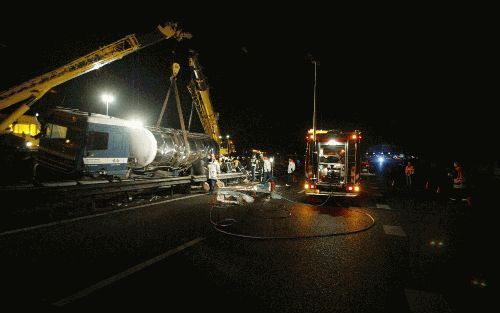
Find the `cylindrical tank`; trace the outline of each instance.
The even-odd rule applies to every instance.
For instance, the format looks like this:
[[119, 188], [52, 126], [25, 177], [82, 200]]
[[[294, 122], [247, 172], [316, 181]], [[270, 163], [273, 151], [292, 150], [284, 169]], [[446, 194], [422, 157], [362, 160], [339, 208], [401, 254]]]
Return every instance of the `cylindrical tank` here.
[[130, 147], [131, 157], [136, 159], [131, 168], [145, 168], [151, 170], [161, 168], [167, 168], [181, 171], [188, 168], [211, 153], [219, 154], [219, 149], [218, 144], [207, 135], [198, 133], [187, 133], [188, 145], [184, 141], [182, 131], [168, 128], [149, 128], [130, 128]]
[[136, 168], [142, 168], [148, 165], [155, 159], [157, 151], [157, 142], [155, 138], [152, 133], [148, 129], [141, 127], [128, 127], [129, 135], [129, 152], [131, 157], [134, 161], [130, 163], [130, 166], [135, 169]]

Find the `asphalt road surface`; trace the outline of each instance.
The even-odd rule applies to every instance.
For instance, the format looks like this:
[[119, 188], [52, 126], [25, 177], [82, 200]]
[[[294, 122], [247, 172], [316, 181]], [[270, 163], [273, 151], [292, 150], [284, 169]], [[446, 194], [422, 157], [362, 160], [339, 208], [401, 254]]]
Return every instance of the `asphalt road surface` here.
[[13, 229], [0, 233], [2, 291], [0, 299], [4, 307], [11, 305], [18, 308], [127, 309], [186, 311], [198, 309], [223, 312], [487, 312], [492, 288], [490, 244], [486, 224], [472, 213], [466, 203], [417, 198], [411, 194], [391, 193], [381, 175], [364, 177], [363, 195], [354, 199], [331, 198], [326, 203], [316, 202], [310, 204], [297, 184], [287, 191], [279, 187], [275, 196], [250, 190], [248, 186], [241, 186], [245, 195], [252, 197], [250, 204], [238, 197], [220, 197], [203, 194], [179, 195], [173, 198], [155, 199], [156, 204], [146, 200], [134, 207], [125, 207], [112, 211], [30, 227]]

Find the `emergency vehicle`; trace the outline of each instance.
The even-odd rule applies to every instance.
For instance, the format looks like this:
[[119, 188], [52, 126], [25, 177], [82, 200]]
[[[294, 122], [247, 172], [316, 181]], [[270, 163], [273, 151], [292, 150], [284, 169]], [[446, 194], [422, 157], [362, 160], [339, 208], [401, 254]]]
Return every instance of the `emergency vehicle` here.
[[305, 183], [304, 187], [307, 195], [345, 196], [350, 197], [356, 196], [361, 192], [360, 179], [361, 162], [360, 153], [360, 148], [361, 132], [357, 130], [352, 131], [330, 130], [316, 130], [315, 133], [312, 129], [308, 131], [305, 164]]

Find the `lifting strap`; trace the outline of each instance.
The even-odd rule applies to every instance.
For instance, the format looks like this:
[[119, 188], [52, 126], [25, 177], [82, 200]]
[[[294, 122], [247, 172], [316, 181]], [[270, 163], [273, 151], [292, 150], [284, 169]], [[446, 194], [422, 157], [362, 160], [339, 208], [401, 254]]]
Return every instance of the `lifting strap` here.
[[161, 122], [166, 109], [167, 104], [169, 99], [172, 87], [174, 85], [176, 86], [174, 82], [180, 69], [180, 65], [179, 64], [174, 62], [172, 65], [172, 74], [170, 78], [170, 84], [165, 100], [164, 100], [162, 108], [156, 124], [156, 127], [160, 127]]
[[184, 122], [183, 114], [180, 101], [178, 89], [176, 83], [176, 79], [174, 79], [173, 82], [174, 86], [175, 96], [178, 112], [179, 116], [180, 124], [182, 132], [185, 145], [185, 153], [189, 153], [190, 152], [189, 143], [187, 139], [187, 135]]

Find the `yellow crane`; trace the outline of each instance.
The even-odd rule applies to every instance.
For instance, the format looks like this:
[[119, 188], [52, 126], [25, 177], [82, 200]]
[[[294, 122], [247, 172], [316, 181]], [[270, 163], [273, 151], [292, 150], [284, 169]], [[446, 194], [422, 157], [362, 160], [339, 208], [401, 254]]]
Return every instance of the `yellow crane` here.
[[179, 40], [191, 38], [191, 34], [184, 32], [178, 28], [177, 23], [169, 22], [164, 25], [159, 25], [156, 31], [142, 36], [130, 35], [75, 60], [63, 66], [52, 71], [34, 78], [21, 84], [4, 91], [0, 92], [0, 111], [14, 105], [18, 105], [15, 109], [4, 117], [0, 118], [0, 134], [8, 133], [10, 125], [26, 113], [34, 103], [50, 90], [56, 86], [81, 75], [97, 69], [138, 50], [166, 39], [173, 38]]
[[[220, 152], [223, 156], [228, 154], [228, 149], [222, 147], [222, 140], [218, 124], [218, 117], [216, 112], [214, 111], [210, 97], [208, 84], [205, 76], [202, 71], [202, 68], [199, 63], [197, 53], [191, 50], [189, 57], [189, 65], [192, 69], [194, 77], [189, 86], [188, 89], [192, 97], [193, 102], [198, 114], [204, 130], [206, 134], [210, 135], [212, 139], [218, 143], [220, 147]], [[229, 140], [228, 145], [229, 147]]]

